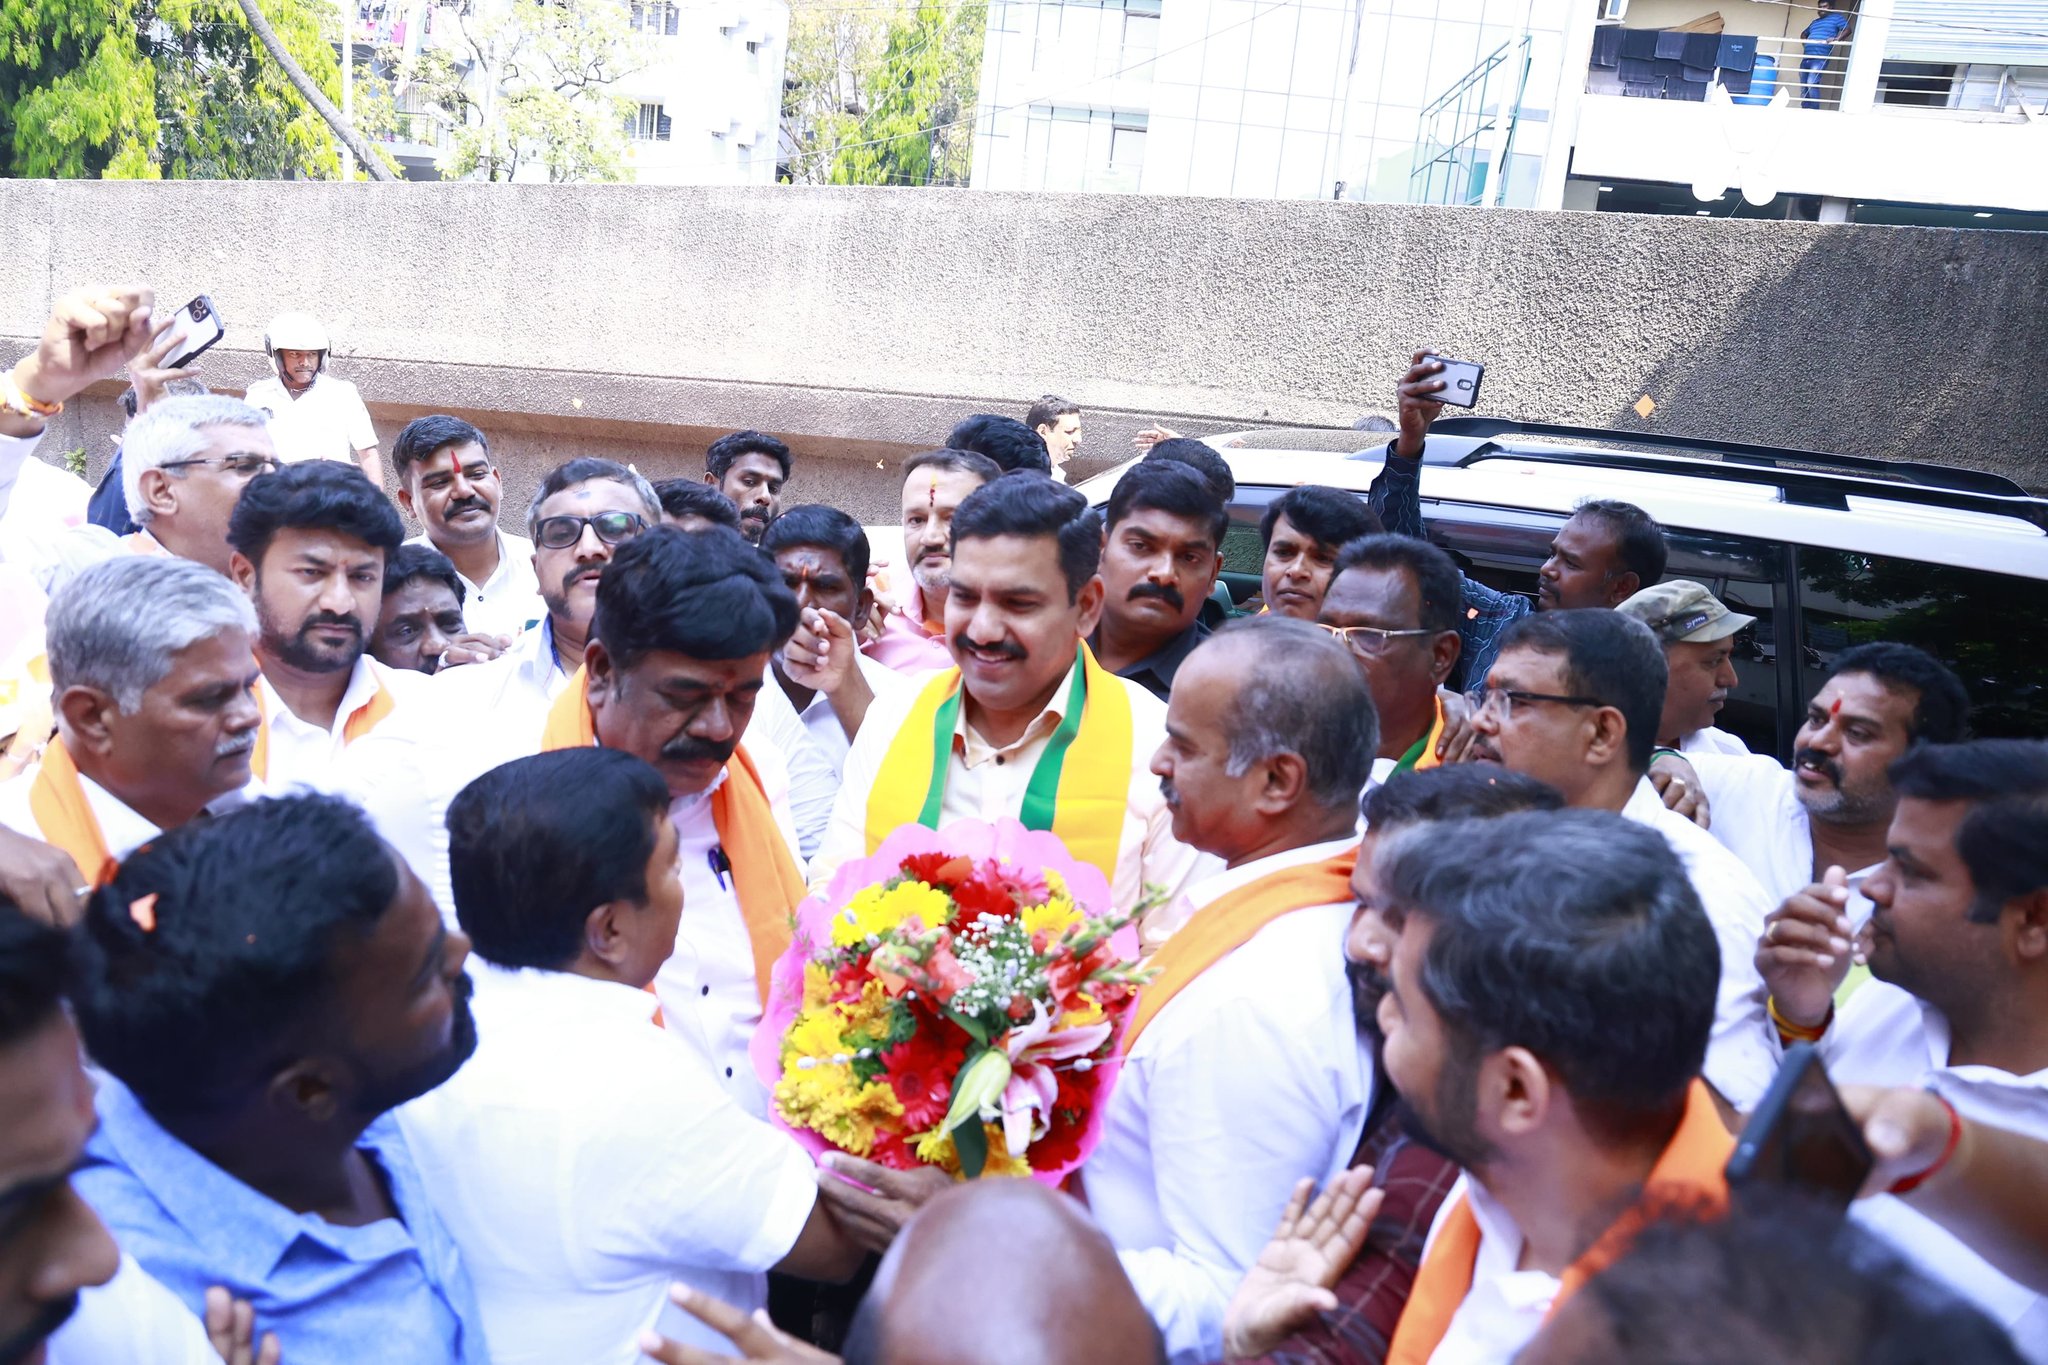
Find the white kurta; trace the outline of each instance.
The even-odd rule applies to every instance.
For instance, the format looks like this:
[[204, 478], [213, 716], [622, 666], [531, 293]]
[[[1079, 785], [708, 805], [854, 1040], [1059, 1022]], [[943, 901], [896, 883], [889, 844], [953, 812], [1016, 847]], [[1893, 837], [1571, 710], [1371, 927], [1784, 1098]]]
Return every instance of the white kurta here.
[[399, 1110], [398, 1117], [436, 1211], [457, 1244], [471, 1279], [495, 1365], [627, 1365], [640, 1360], [638, 1334], [654, 1326], [694, 1346], [723, 1353], [732, 1349], [723, 1338], [666, 1306], [666, 1286], [675, 1278], [749, 1313], [766, 1304], [766, 1270], [788, 1255], [816, 1200], [815, 1165], [793, 1139], [730, 1103], [705, 1058], [683, 1041], [651, 1026], [648, 994], [630, 986], [552, 971], [476, 971], [477, 1051], [449, 1082]]
[[1667, 809], [1647, 778], [1641, 779], [1621, 815], [1661, 832], [1683, 864], [1715, 932], [1722, 961], [1713, 1029], [1702, 1074], [1729, 1103], [1745, 1113], [1759, 1101], [1776, 1072], [1776, 1060], [1761, 1031], [1766, 1021], [1765, 988], [1753, 961], [1766, 916], [1776, 906], [1752, 874], [1725, 848], [1687, 818]]
[[365, 653], [357, 659], [331, 726], [323, 727], [296, 717], [265, 679], [258, 680], [257, 688], [268, 731], [266, 785], [278, 794], [300, 787], [323, 792], [335, 790], [338, 762], [350, 743], [345, 734], [348, 718], [372, 700], [380, 684], [391, 694], [395, 708], [380, 725], [394, 723], [401, 711], [430, 690], [430, 678], [423, 673], [388, 668]]
[[[1322, 1184], [1349, 1166], [1371, 1103], [1374, 1075], [1370, 1052], [1357, 1027], [1342, 945], [1354, 905], [1348, 900], [1282, 915], [1183, 988], [1153, 1019], [1124, 1063], [1105, 1115], [1100, 1143], [1084, 1169], [1085, 1195], [1177, 1363], [1219, 1359], [1225, 1310], [1243, 1275], [1263, 1249], [1297, 1181], [1307, 1176]], [[1189, 892], [1197, 911], [1231, 891], [1282, 868], [1328, 859], [1354, 846], [1350, 838], [1279, 853], [1212, 876]]]

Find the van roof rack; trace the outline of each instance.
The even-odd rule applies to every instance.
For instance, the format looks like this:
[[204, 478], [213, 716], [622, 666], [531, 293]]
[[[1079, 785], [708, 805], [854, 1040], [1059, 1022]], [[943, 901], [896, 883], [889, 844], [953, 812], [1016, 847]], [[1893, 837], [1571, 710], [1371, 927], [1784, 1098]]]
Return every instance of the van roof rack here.
[[[1484, 444], [1449, 456], [1444, 462], [1466, 467], [1493, 458], [1715, 477], [1779, 488], [1791, 503], [1846, 509], [1849, 494], [2019, 518], [2048, 533], [2048, 500], [2033, 497], [2015, 482], [1998, 474], [1915, 461], [1893, 461], [1666, 434], [1476, 417], [1441, 419], [1431, 427], [1432, 434], [1481, 440]], [[1557, 438], [1717, 456], [1715, 460], [1686, 459], [1603, 450], [1573, 450], [1546, 444], [1514, 446], [1500, 444], [1498, 438], [1521, 436]]]

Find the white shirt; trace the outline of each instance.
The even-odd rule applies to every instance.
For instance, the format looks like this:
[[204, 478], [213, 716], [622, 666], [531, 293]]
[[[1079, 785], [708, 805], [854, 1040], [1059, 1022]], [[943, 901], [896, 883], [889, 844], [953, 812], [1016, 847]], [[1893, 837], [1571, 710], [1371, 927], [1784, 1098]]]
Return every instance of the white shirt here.
[[[111, 857], [121, 861], [143, 844], [157, 837], [162, 830], [81, 771], [79, 784]], [[0, 784], [0, 824], [21, 834], [47, 840], [30, 806], [29, 793], [40, 769], [32, 767]], [[253, 779], [244, 788], [217, 798], [205, 808], [209, 814], [221, 814], [269, 794], [268, 785]], [[79, 870], [90, 879], [97, 869], [83, 868]]]
[[380, 684], [392, 695], [394, 709], [379, 725], [391, 724], [408, 701], [424, 695], [432, 682], [427, 674], [388, 668], [365, 653], [357, 658], [331, 726], [325, 728], [297, 717], [264, 678], [257, 682], [258, 695], [268, 734], [265, 782], [278, 793], [299, 785], [317, 791], [334, 791], [337, 762], [350, 743], [345, 734], [347, 719], [373, 699]]
[[[1753, 872], [1776, 907], [1815, 881], [1810, 816], [1799, 799], [1793, 774], [1774, 759], [1757, 755], [1729, 756], [1702, 755], [1692, 759], [1712, 810], [1711, 834]], [[1867, 920], [1873, 906], [1860, 890], [1860, 879], [1875, 868], [1851, 871], [1851, 892], [1845, 908], [1856, 930]]]
[[[1166, 705], [1138, 684], [1109, 675], [1129, 696], [1132, 724], [1131, 781], [1111, 887], [1114, 906], [1125, 910], [1143, 901], [1148, 884], [1164, 892], [1169, 903], [1201, 878], [1221, 869], [1219, 860], [1176, 842], [1171, 831], [1171, 816], [1149, 762], [1165, 735]], [[1060, 719], [1069, 689], [1063, 682], [1050, 703], [1015, 743], [1000, 749], [988, 743], [969, 725], [966, 705], [961, 706], [940, 812], [940, 826], [956, 819], [1018, 819], [1030, 777]], [[929, 677], [875, 700], [847, 756], [843, 781], [826, 835], [810, 871], [813, 887], [826, 883], [842, 863], [866, 856], [866, 807], [883, 759]]]
[[[494, 636], [517, 637], [546, 619], [546, 607], [532, 563], [534, 548], [532, 541], [499, 530], [498, 534], [498, 566], [483, 584], [474, 583], [457, 569], [457, 576], [464, 588], [463, 613], [467, 631]], [[405, 543], [432, 546], [429, 536], [422, 534]]]
[[1561, 1279], [1541, 1270], [1518, 1270], [1525, 1239], [1510, 1212], [1481, 1186], [1461, 1173], [1440, 1207], [1438, 1223], [1463, 1195], [1481, 1232], [1471, 1284], [1430, 1359], [1433, 1365], [1508, 1365], [1542, 1328], [1561, 1287]]
[[[1322, 1184], [1349, 1166], [1363, 1127], [1374, 1084], [1371, 1054], [1357, 1027], [1342, 945], [1354, 908], [1348, 899], [1283, 915], [1188, 984], [1154, 1017], [1125, 1061], [1105, 1113], [1101, 1139], [1083, 1172], [1087, 1200], [1177, 1363], [1220, 1359], [1224, 1313], [1244, 1274], [1262, 1252], [1297, 1181], [1307, 1176]], [[1188, 897], [1199, 908], [1275, 870], [1332, 858], [1355, 845], [1349, 837], [1262, 858], [1203, 880]]]
[[1778, 1062], [1765, 1036], [1765, 988], [1753, 960], [1766, 915], [1776, 906], [1755, 878], [1730, 852], [1690, 820], [1666, 808], [1652, 784], [1643, 777], [1620, 814], [1662, 833], [1683, 864], [1713, 927], [1719, 948], [1721, 973], [1715, 1015], [1703, 1075], [1730, 1104], [1745, 1113], [1759, 1101], [1776, 1072]]
[[[447, 808], [465, 785], [495, 766], [538, 753], [552, 699], [566, 686], [547, 641], [551, 628], [526, 635], [500, 659], [434, 674], [427, 691], [347, 750], [336, 765], [336, 789], [360, 802], [378, 829], [427, 885], [448, 924], [459, 924], [449, 870]], [[686, 900], [675, 954], [661, 969], [655, 984], [669, 1027], [712, 1059], [735, 1100], [752, 1114], [765, 1114], [765, 1094], [746, 1057], [761, 1012], [751, 950], [735, 892], [711, 868], [709, 856], [718, 843], [708, 796], [724, 779], [723, 773], [705, 792], [677, 800], [672, 814], [681, 837], [680, 859]], [[784, 759], [771, 741], [750, 734], [745, 744], [793, 857], [797, 847], [788, 804], [789, 779]]]
[[[670, 814], [679, 836], [679, 857], [685, 904], [674, 953], [660, 968], [654, 984], [666, 1025], [707, 1057], [727, 1094], [751, 1116], [766, 1117], [768, 1096], [751, 1063], [749, 1049], [762, 1014], [750, 937], [731, 876], [714, 864], [721, 850], [711, 808], [711, 796], [726, 779], [724, 772], [703, 792], [673, 800]], [[747, 744], [785, 840], [794, 854], [797, 845], [787, 798], [788, 783], [772, 745], [750, 739]]]
[[1681, 738], [1678, 748], [1679, 752], [1688, 756], [1703, 754], [1749, 756], [1751, 751], [1738, 737], [1717, 727], [1709, 726], [1690, 733]]
[[281, 461], [289, 464], [319, 458], [355, 464], [355, 452], [379, 445], [374, 426], [355, 385], [322, 370], [304, 393], [294, 396], [274, 374], [249, 386], [244, 401], [266, 413], [268, 430]]
[[[1872, 979], [1843, 1004], [1817, 1046], [1835, 1084], [1931, 1087], [1969, 1119], [2048, 1141], [2048, 1068], [2022, 1076], [1984, 1065], [1951, 1066], [1949, 1025], [1941, 1013], [1895, 985]], [[2048, 1297], [2017, 1283], [1977, 1255], [1968, 1245], [1901, 1199], [1886, 1195], [1857, 1202], [1851, 1210], [1861, 1223], [1890, 1240], [1903, 1254], [2004, 1325], [2023, 1356], [2039, 1365], [2048, 1365]]]
[[[733, 1106], [716, 1082], [708, 1061], [679, 1038], [651, 1026], [652, 1000], [642, 989], [565, 973], [483, 967], [474, 971], [478, 1049], [452, 1079], [397, 1112], [424, 1186], [459, 1249], [473, 1286], [494, 1365], [629, 1365], [642, 1359], [636, 1338], [661, 1318], [672, 1278], [750, 1313], [766, 1303], [766, 1270], [787, 1256], [810, 1215], [817, 1193], [815, 1164], [793, 1138]], [[661, 1330], [698, 1348], [726, 1353], [731, 1344], [679, 1312]]]
[[447, 870], [448, 838], [445, 822], [448, 804], [468, 781], [501, 763], [537, 752], [550, 704], [567, 685], [569, 676], [556, 661], [551, 624], [527, 633], [495, 661], [453, 667], [427, 678], [427, 684], [372, 732], [344, 750], [333, 766], [333, 789], [362, 804], [380, 831], [428, 886], [448, 923], [455, 924], [455, 910]]
[[[828, 697], [820, 692], [798, 713], [770, 666], [749, 724], [749, 734], [764, 733], [782, 752], [790, 765], [792, 811], [803, 856], [814, 857], [824, 837], [836, 801], [851, 743]], [[876, 700], [911, 687], [899, 674], [859, 654], [855, 662]]]
[[115, 1275], [107, 1284], [81, 1290], [76, 1313], [48, 1339], [46, 1365], [221, 1365], [199, 1318], [124, 1251]]

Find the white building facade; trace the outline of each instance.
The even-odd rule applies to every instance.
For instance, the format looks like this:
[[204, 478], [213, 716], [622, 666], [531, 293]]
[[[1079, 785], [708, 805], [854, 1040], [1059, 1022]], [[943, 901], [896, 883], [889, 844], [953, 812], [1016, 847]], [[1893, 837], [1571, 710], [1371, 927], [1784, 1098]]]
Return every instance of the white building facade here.
[[1027, 0], [991, 0], [978, 107], [972, 186], [1008, 190], [1068, 190], [1580, 208], [1623, 207], [1620, 181], [1705, 195], [1657, 211], [1747, 201], [1749, 213], [1798, 199], [1822, 202], [1821, 217], [1848, 217], [1857, 204], [1972, 206], [1999, 216], [2048, 209], [2048, 0], [1850, 0], [1850, 25], [1811, 62], [1802, 32], [1821, 15], [1817, 0]]

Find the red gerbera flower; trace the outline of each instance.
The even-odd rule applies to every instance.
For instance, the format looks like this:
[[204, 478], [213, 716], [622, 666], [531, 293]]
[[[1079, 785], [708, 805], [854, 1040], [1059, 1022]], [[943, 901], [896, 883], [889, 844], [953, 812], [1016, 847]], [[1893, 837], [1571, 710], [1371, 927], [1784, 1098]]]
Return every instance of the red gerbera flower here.
[[952, 1082], [964, 1058], [964, 1049], [950, 1049], [935, 1036], [946, 1029], [921, 1030], [907, 1041], [883, 1053], [884, 1075], [904, 1109], [903, 1131], [919, 1134], [939, 1124], [950, 1108]]
[[952, 894], [958, 908], [958, 920], [970, 924], [978, 915], [986, 913], [1007, 918], [1015, 913], [1016, 903], [1009, 889], [987, 874], [984, 870], [952, 887]]
[[972, 862], [966, 858], [935, 851], [909, 855], [900, 866], [904, 873], [928, 885], [948, 890], [968, 876], [972, 869]]
[[911, 1147], [901, 1133], [878, 1131], [868, 1159], [891, 1169], [906, 1171], [916, 1169], [921, 1165]]

